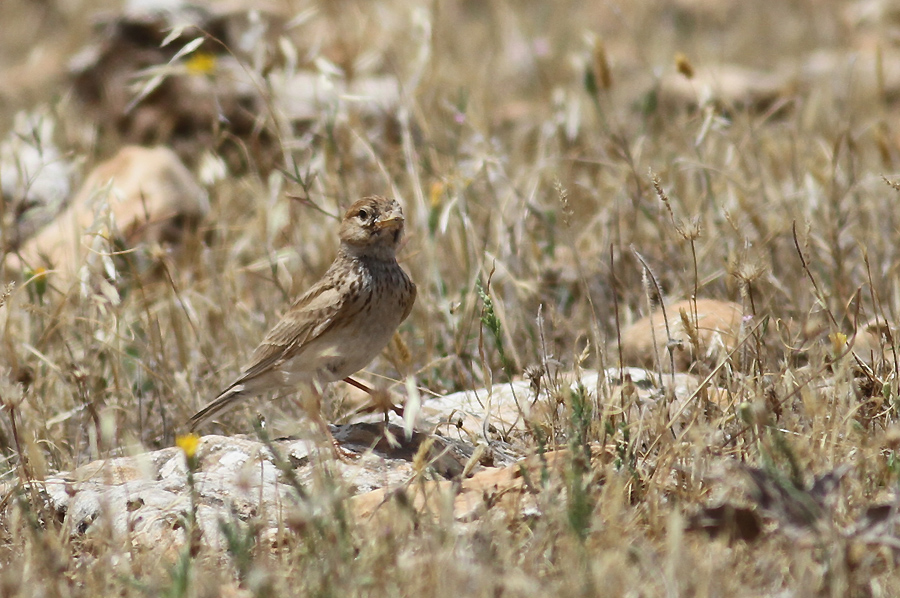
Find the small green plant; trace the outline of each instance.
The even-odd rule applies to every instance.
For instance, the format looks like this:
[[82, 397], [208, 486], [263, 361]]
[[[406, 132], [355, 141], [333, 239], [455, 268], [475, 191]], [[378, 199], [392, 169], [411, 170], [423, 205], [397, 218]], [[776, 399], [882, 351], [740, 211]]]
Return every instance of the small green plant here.
[[591, 448], [590, 435], [592, 420], [592, 411], [590, 397], [583, 385], [579, 384], [569, 391], [569, 403], [570, 414], [568, 435], [569, 439], [569, 469], [567, 473], [567, 519], [572, 530], [582, 542], [590, 531], [595, 498], [593, 486], [593, 472], [591, 466]]
[[476, 283], [476, 291], [482, 302], [483, 307], [480, 318], [482, 325], [488, 329], [493, 339], [500, 357], [502, 366], [507, 376], [511, 375], [512, 365], [504, 349], [502, 326], [501, 322], [495, 311], [493, 300], [490, 294], [490, 281], [485, 288], [479, 279]]
[[237, 571], [238, 578], [242, 583], [246, 581], [252, 570], [254, 563], [254, 550], [258, 544], [259, 526], [252, 521], [242, 522], [233, 513], [231, 519], [219, 518], [219, 528], [226, 542], [226, 550], [232, 561]]

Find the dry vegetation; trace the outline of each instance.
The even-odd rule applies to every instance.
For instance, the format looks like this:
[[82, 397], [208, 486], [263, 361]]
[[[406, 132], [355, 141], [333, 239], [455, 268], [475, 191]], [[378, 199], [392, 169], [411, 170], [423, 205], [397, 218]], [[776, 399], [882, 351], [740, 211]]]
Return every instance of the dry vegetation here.
[[[659, 2], [299, 1], [271, 4], [288, 25], [268, 62], [244, 65], [265, 86], [289, 68], [317, 70], [326, 58], [352, 79], [384, 74], [401, 83], [401, 99], [394, 113], [360, 114], [350, 103], [296, 126], [273, 101], [258, 115], [276, 150], [272, 156], [219, 130], [209, 146], [182, 151], [192, 168], [228, 145], [228, 175], [208, 184], [211, 209], [188, 255], [160, 251], [162, 266], [144, 276], [124, 276], [117, 290], [100, 282], [73, 290], [68, 299], [30, 279], [0, 292], [0, 455], [6, 488], [103, 457], [172, 445], [181, 424], [233, 376], [286, 301], [321, 275], [336, 250], [334, 214], [360, 196], [376, 193], [397, 196], [407, 212], [409, 235], [400, 259], [419, 286], [418, 304], [400, 332], [403, 343], [372, 364], [369, 377], [401, 394], [410, 375], [426, 396], [520, 378], [527, 372], [553, 386], [549, 370], [617, 367], [616, 334], [659, 298], [711, 297], [743, 304], [748, 338], [711, 379], [725, 398], [720, 412], [700, 416], [675, 435], [664, 416], [638, 436], [614, 389], [602, 388], [597, 402], [560, 390], [558, 416], [533, 421], [533, 453], [568, 446], [570, 458], [532, 484], [538, 506], [529, 517], [455, 521], [446, 508], [432, 516], [401, 500], [387, 503], [376, 517], [355, 519], [338, 491], [314, 500], [314, 515], [276, 541], [258, 535], [253, 521], [232, 523], [228, 555], [186, 549], [178, 554], [134, 551], [117, 539], [80, 541], [17, 488], [0, 497], [0, 596], [136, 595], [733, 596], [888, 596], [900, 594], [893, 510], [879, 519], [871, 507], [898, 504], [898, 366], [892, 334], [854, 358], [855, 332], [873, 319], [888, 332], [900, 311], [896, 163], [900, 158], [897, 93], [886, 74], [895, 55], [889, 10], [864, 18], [879, 2]], [[79, 115], [60, 64], [91, 35], [86, 23], [98, 7], [90, 0], [2, 0], [0, 18], [0, 124], [11, 126], [15, 111], [31, 108], [57, 121], [56, 142], [84, 173], [122, 143], [113, 132]], [[725, 63], [774, 72], [787, 80], [772, 97], [729, 96], [697, 105], [667, 94], [662, 80]], [[763, 532], [747, 541], [725, 527], [713, 538], [696, 514], [727, 499], [762, 514]], [[265, 407], [277, 433], [293, 433], [298, 411], [284, 399]], [[258, 404], [234, 415], [226, 432], [242, 432]], [[330, 389], [332, 420], [344, 415], [343, 388]], [[808, 66], [815, 52], [837, 56], [825, 73]], [[754, 476], [756, 491], [740, 495], [738, 482]], [[862, 66], [872, 57], [880, 70], [870, 79]]]

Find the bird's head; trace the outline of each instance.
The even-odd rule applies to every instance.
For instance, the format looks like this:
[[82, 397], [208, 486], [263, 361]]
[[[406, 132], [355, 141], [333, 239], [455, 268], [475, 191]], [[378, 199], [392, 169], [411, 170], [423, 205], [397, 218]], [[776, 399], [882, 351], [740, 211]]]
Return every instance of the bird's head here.
[[357, 201], [344, 213], [340, 229], [340, 237], [343, 247], [355, 254], [377, 257], [393, 258], [403, 233], [404, 225], [404, 217], [399, 203], [393, 199], [373, 195]]

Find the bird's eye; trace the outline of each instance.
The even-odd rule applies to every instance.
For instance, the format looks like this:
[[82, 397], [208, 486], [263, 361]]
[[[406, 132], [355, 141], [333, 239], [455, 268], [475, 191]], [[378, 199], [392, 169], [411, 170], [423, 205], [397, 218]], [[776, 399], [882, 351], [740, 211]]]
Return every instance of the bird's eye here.
[[368, 219], [369, 217], [369, 212], [365, 209], [360, 209], [357, 215], [358, 218], [363, 221]]

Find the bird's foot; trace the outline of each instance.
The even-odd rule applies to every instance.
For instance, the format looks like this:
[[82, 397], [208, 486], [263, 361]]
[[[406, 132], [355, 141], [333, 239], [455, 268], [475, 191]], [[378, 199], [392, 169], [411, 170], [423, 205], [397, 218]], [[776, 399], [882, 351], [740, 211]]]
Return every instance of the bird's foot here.
[[356, 463], [360, 456], [359, 454], [343, 447], [337, 440], [332, 437], [331, 442], [332, 454], [335, 460], [345, 463]]

